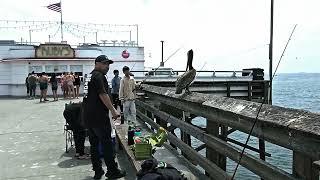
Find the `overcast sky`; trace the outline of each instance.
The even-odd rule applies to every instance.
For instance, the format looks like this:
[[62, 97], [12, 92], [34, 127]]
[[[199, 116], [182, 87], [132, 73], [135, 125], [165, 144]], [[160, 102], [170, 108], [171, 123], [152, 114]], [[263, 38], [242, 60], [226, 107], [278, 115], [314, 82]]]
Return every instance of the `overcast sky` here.
[[[180, 51], [164, 65], [176, 69], [184, 69], [186, 65], [186, 54], [189, 49], [194, 49], [194, 67], [199, 70], [204, 66], [203, 70], [239, 70], [250, 67], [257, 67], [264, 68], [268, 73], [268, 49], [270, 25], [270, 0], [137, 0], [63, 0], [62, 5], [64, 21], [87, 23], [126, 24], [139, 24], [139, 44], [145, 47], [146, 67], [158, 67], [161, 57], [161, 47], [160, 40], [165, 40], [165, 58], [182, 46]], [[274, 69], [295, 24], [298, 24], [278, 71], [283, 73], [290, 72], [320, 72], [320, 21], [319, 0], [275, 0], [274, 33]], [[43, 7], [59, 1], [52, 0], [1, 0], [0, 13], [1, 20], [45, 20], [60, 21], [59, 13], [49, 10]], [[19, 40], [22, 36], [25, 40], [29, 40], [28, 30], [17, 32], [0, 29], [0, 39], [12, 39]], [[82, 35], [76, 37], [65, 32], [66, 40], [70, 42], [83, 41]], [[32, 37], [34, 41], [47, 41], [47, 34], [44, 36], [33, 32]], [[86, 37], [86, 41], [94, 40], [94, 35]], [[49, 32], [55, 33], [57, 26]], [[54, 40], [59, 41], [59, 33]], [[5, 26], [4, 21], [0, 25]]]

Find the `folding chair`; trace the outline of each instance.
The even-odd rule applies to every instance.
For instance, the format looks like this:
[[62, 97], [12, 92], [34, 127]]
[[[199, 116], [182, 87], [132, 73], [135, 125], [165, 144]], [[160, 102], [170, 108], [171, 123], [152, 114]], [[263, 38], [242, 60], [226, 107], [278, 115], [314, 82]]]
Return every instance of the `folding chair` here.
[[64, 126], [65, 142], [65, 152], [68, 153], [69, 151], [69, 143], [71, 148], [72, 147], [74, 146], [73, 139], [73, 133], [69, 125], [66, 123]]
[[[70, 125], [66, 122], [66, 121], [65, 119], [64, 131], [65, 137], [65, 152], [68, 153], [69, 151], [69, 147], [72, 147], [74, 146], [73, 139], [73, 132]], [[65, 109], [67, 105], [68, 105], [66, 102], [65, 107]], [[69, 145], [70, 143], [70, 146]]]

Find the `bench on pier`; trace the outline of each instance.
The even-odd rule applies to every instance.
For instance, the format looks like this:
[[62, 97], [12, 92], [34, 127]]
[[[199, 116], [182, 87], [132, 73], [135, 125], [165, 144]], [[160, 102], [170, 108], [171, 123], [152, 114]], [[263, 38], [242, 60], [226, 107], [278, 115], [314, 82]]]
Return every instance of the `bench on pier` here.
[[[168, 144], [164, 143], [165, 144], [161, 147], [156, 149], [156, 151], [153, 155], [153, 157], [159, 161], [163, 161], [170, 164], [176, 168], [181, 171], [185, 171], [189, 172], [200, 179], [207, 179], [209, 178], [202, 174], [200, 170], [195, 167], [194, 165], [189, 162], [173, 148]], [[137, 173], [141, 168], [141, 164], [142, 164], [144, 160], [136, 160], [133, 152], [128, 144], [127, 136], [128, 126], [127, 124], [121, 124], [123, 125], [116, 126], [116, 133], [118, 140], [119, 143], [128, 156], [129, 161], [131, 162], [135, 169]], [[152, 132], [145, 123], [143, 123], [138, 118], [136, 124], [136, 125], [140, 127], [141, 127], [141, 131], [143, 135], [153, 134], [152, 133]]]

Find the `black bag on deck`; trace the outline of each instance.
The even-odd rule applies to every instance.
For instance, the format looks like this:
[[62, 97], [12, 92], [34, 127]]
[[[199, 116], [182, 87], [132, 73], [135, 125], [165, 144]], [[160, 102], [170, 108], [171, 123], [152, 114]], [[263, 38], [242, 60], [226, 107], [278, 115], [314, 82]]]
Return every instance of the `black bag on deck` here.
[[181, 172], [169, 164], [163, 162], [159, 162], [155, 159], [151, 159], [144, 161], [141, 165], [141, 169], [137, 174], [137, 179], [140, 180], [183, 180], [185, 179], [181, 173]]

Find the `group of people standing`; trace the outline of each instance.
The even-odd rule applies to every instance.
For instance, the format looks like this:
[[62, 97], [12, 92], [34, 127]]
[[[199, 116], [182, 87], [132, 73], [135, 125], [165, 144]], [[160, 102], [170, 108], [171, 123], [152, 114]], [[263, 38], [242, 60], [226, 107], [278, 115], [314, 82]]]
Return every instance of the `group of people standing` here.
[[124, 66], [122, 70], [124, 75], [124, 77], [123, 78], [119, 77], [119, 71], [114, 69], [113, 74], [114, 72], [114, 77], [112, 80], [112, 86], [111, 95], [114, 106], [117, 110], [118, 105], [120, 108], [121, 112], [123, 112], [124, 118], [127, 122], [135, 122], [136, 118], [136, 109], [134, 101], [136, 94], [135, 96], [136, 83], [133, 77], [133, 75], [130, 71], [130, 67]]
[[28, 94], [30, 99], [34, 99], [35, 98], [37, 83], [39, 83], [40, 91], [40, 102], [50, 101], [47, 98], [47, 93], [48, 85], [49, 81], [52, 85], [52, 89], [54, 96], [54, 100], [57, 100], [56, 89], [57, 91], [56, 85], [57, 87], [57, 81], [55, 75], [49, 79], [49, 78], [45, 72], [42, 72], [39, 77], [36, 73], [33, 72], [28, 74], [28, 77], [26, 77], [25, 83], [27, 90], [27, 94]]
[[72, 73], [63, 73], [60, 78], [60, 82], [57, 76], [57, 74], [53, 73], [50, 78], [45, 72], [42, 72], [39, 77], [36, 73], [33, 72], [28, 74], [28, 77], [26, 77], [25, 84], [27, 89], [27, 93], [30, 99], [34, 99], [35, 98], [37, 83], [39, 83], [40, 93], [40, 102], [44, 102], [48, 101], [47, 96], [48, 85], [50, 82], [54, 101], [58, 101], [58, 96], [57, 92], [59, 84], [60, 83], [64, 98], [79, 98], [79, 90], [81, 82], [79, 75], [75, 75], [71, 72]]
[[63, 93], [63, 97], [66, 98], [70, 99], [73, 98], [79, 98], [79, 91], [81, 83], [81, 81], [79, 75], [72, 72], [66, 73], [65, 71], [61, 77], [61, 88]]

